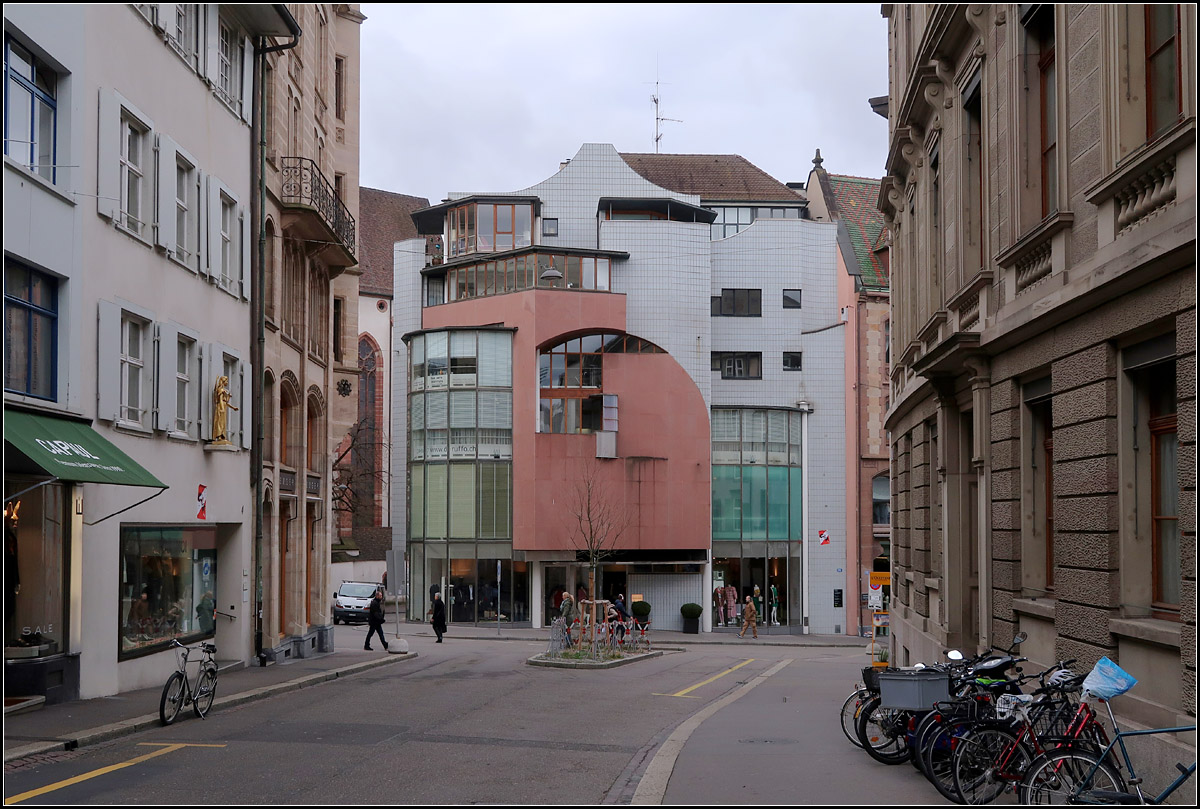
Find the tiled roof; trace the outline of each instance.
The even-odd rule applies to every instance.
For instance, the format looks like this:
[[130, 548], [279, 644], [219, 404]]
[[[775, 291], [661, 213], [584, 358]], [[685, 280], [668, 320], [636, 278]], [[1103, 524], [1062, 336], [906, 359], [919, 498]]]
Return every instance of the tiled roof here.
[[363, 187], [360, 189], [359, 208], [360, 267], [362, 274], [359, 280], [360, 293], [390, 297], [393, 293], [393, 242], [419, 237], [411, 216], [411, 212], [430, 206], [427, 199]]
[[861, 272], [862, 283], [869, 289], [888, 289], [890, 283], [886, 268], [875, 251], [885, 227], [883, 217], [876, 205], [881, 184], [879, 180], [849, 176], [829, 174], [828, 179], [836, 211], [835, 215], [846, 225]]
[[658, 186], [675, 192], [699, 196], [703, 201], [742, 202], [782, 202], [795, 203], [803, 201], [804, 197], [738, 155], [697, 155], [621, 153], [621, 157], [636, 172]]

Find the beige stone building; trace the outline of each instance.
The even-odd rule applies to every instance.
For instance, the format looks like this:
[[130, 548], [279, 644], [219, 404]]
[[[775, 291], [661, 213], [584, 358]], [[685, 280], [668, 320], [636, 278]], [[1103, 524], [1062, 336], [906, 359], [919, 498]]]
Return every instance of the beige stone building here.
[[1195, 714], [1195, 221], [1196, 7], [1192, 5], [883, 5], [890, 37], [889, 155], [879, 203], [892, 231], [891, 405], [888, 415], [892, 460], [893, 655], [898, 664], [937, 659], [944, 648], [1005, 646], [1018, 629], [1030, 634], [1021, 652], [1039, 664], [1075, 657], [1082, 672], [1105, 654], [1139, 679], [1141, 684], [1113, 704], [1123, 718], [1148, 726], [1186, 725]]
[[354, 4], [292, 4], [288, 6], [304, 34], [295, 42], [280, 37], [264, 71], [265, 204], [262, 211], [263, 388], [260, 403], [263, 425], [261, 494], [262, 544], [261, 651], [268, 658], [299, 656], [332, 649], [330, 558], [333, 522], [331, 452], [356, 420], [358, 287], [356, 222], [358, 211], [360, 25], [365, 19]]

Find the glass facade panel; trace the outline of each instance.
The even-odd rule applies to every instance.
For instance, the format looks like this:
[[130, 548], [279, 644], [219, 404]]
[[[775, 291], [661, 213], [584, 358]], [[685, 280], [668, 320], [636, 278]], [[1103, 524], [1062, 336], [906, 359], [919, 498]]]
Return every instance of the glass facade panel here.
[[765, 467], [742, 467], [742, 519], [743, 539], [765, 539], [767, 534], [767, 476]]
[[[409, 396], [412, 441], [424, 441], [426, 462], [410, 464], [409, 493], [410, 620], [423, 620], [434, 587], [443, 591], [452, 621], [496, 620], [528, 621], [529, 575], [527, 563], [511, 561], [512, 469], [512, 339], [510, 331], [463, 329], [420, 334], [421, 356], [417, 352], [418, 339], [410, 343], [412, 360], [423, 359], [427, 367], [444, 354], [447, 358], [452, 390], [432, 390], [429, 375], [410, 374], [414, 389], [419, 378], [424, 380], [424, 392]], [[505, 560], [500, 587], [496, 587], [495, 559]], [[500, 262], [495, 275], [498, 289], [507, 271]], [[500, 541], [476, 542], [476, 538]]]
[[741, 468], [737, 466], [714, 466], [712, 470], [713, 479], [712, 488], [713, 513], [712, 520], [713, 539], [741, 539]]
[[409, 537], [424, 537], [425, 488], [424, 483], [424, 465], [418, 464], [410, 467], [411, 494], [409, 500]]
[[477, 496], [474, 464], [460, 464], [456, 463], [449, 466], [449, 535], [458, 538], [474, 538], [476, 534], [476, 513], [475, 509]]
[[768, 483], [768, 536], [773, 539], [787, 539], [789, 523], [789, 471], [787, 467], [769, 467], [767, 471]]

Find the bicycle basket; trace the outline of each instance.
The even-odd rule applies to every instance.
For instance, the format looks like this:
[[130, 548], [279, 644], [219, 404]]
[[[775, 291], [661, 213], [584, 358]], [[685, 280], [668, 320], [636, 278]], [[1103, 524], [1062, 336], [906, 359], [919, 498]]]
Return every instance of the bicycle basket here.
[[862, 669], [862, 679], [864, 687], [873, 692], [878, 693], [880, 689], [879, 675], [881, 671], [893, 671], [896, 669], [890, 668], [883, 669], [871, 666], [867, 666]]
[[1084, 692], [1101, 699], [1111, 699], [1116, 696], [1126, 693], [1136, 685], [1137, 680], [1131, 675], [1105, 656], [1100, 659], [1084, 680], [1083, 687]]
[[1014, 717], [1018, 717], [1029, 722], [1028, 709], [1034, 699], [1032, 695], [1020, 694], [1001, 694], [996, 699], [995, 709], [997, 718], [1004, 720]]

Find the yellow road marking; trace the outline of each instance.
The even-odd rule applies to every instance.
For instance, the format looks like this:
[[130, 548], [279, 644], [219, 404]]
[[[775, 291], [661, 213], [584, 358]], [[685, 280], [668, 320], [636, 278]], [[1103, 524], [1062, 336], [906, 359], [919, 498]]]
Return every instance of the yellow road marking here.
[[752, 658], [744, 661], [725, 671], [706, 680], [673, 694], [653, 694], [660, 696], [682, 697], [693, 698], [696, 697], [688, 697], [688, 693], [699, 688], [731, 673], [755, 660]]
[[224, 744], [147, 743], [139, 743], [139, 746], [158, 746], [162, 748], [152, 752], [121, 763], [102, 768], [56, 783], [10, 797], [4, 801], [5, 805], [13, 804], [91, 779], [114, 771], [119, 770], [186, 747], [205, 747], [224, 748]]

